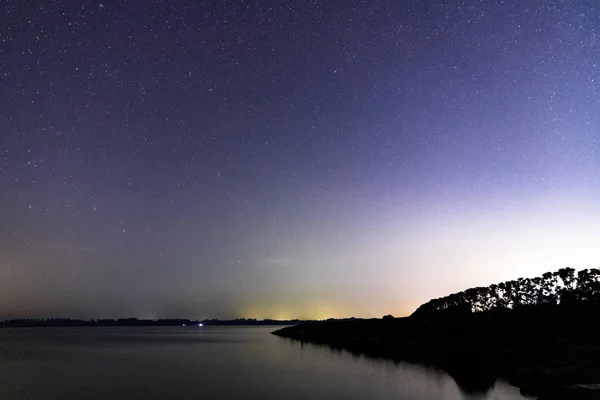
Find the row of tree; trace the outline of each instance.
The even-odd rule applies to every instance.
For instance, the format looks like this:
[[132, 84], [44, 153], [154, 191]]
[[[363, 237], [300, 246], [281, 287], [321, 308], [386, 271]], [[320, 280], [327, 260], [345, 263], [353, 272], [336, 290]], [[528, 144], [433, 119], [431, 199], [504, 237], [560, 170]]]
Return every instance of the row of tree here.
[[419, 315], [438, 311], [479, 312], [495, 309], [515, 309], [521, 307], [540, 305], [553, 305], [564, 304], [575, 301], [600, 300], [600, 269], [585, 269], [577, 272], [572, 268], [564, 268], [554, 272], [547, 272], [540, 277], [532, 278], [522, 278], [488, 286], [472, 288], [440, 298], [433, 299], [419, 307], [413, 315]]

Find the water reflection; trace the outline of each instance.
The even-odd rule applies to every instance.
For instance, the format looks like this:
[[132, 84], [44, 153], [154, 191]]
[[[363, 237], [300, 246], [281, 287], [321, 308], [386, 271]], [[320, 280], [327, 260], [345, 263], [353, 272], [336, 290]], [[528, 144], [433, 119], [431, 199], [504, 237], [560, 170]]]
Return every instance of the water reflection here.
[[192, 328], [121, 328], [0, 329], [0, 391], [2, 399], [48, 399], [65, 398], [88, 399], [100, 398], [121, 399], [238, 399], [251, 400], [290, 399], [340, 399], [465, 400], [523, 400], [517, 389], [497, 381], [487, 393], [471, 393], [459, 388], [453, 379], [443, 371], [409, 363], [370, 358], [338, 349], [296, 342], [271, 335], [272, 327], [204, 327], [200, 330]]
[[369, 356], [337, 347], [324, 344], [318, 344], [281, 337], [277, 337], [281, 341], [288, 342], [293, 346], [297, 346], [302, 356], [308, 347], [323, 351], [328, 352], [335, 361], [340, 363], [347, 362], [350, 358], [354, 362], [366, 364], [383, 371], [384, 375], [394, 376], [405, 386], [414, 386], [413, 392], [419, 392], [426, 388], [427, 394], [423, 393], [423, 397], [413, 397], [426, 399], [430, 398], [472, 400], [532, 400], [536, 398], [522, 394], [519, 389], [511, 385], [505, 380], [497, 377], [492, 373], [474, 368], [474, 375], [470, 376], [462, 371], [452, 373], [433, 366], [398, 360], [393, 360]]

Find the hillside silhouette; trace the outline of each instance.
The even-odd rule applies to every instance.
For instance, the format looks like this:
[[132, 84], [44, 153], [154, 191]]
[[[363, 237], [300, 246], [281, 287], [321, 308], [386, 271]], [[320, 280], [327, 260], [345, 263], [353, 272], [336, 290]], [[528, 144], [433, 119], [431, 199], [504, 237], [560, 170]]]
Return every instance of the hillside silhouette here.
[[389, 316], [379, 319], [300, 324], [275, 331], [276, 335], [313, 343], [326, 345], [372, 356], [430, 364], [445, 369], [465, 391], [487, 391], [499, 376], [507, 378], [525, 393], [536, 395], [542, 400], [598, 398], [599, 394], [595, 384], [600, 383], [600, 325], [596, 321], [600, 313], [600, 269], [576, 271], [569, 267], [552, 273], [548, 272], [537, 278], [526, 278], [467, 290], [430, 301], [420, 306], [410, 317], [396, 318]]

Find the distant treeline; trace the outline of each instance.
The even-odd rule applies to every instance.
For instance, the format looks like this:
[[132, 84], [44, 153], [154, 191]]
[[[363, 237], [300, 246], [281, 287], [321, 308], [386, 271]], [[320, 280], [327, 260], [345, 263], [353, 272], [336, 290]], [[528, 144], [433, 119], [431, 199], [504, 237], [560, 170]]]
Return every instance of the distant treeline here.
[[206, 320], [172, 319], [143, 319], [133, 318], [111, 319], [97, 319], [85, 320], [62, 318], [30, 318], [28, 319], [15, 319], [5, 320], [0, 322], [0, 327], [65, 327], [88, 326], [171, 326], [196, 325], [201, 324], [205, 326], [216, 325], [224, 326], [229, 325], [292, 325], [311, 321], [295, 320], [277, 320], [267, 319], [263, 320], [249, 319], [221, 320], [214, 319]]
[[590, 300], [600, 300], [600, 269], [585, 269], [577, 272], [572, 268], [564, 268], [554, 272], [547, 272], [540, 277], [532, 278], [522, 278], [488, 286], [472, 288], [440, 298], [433, 299], [418, 308], [412, 315], [420, 315], [442, 311], [462, 313], [479, 312], [497, 309], [514, 309], [531, 306], [567, 304], [571, 302]]

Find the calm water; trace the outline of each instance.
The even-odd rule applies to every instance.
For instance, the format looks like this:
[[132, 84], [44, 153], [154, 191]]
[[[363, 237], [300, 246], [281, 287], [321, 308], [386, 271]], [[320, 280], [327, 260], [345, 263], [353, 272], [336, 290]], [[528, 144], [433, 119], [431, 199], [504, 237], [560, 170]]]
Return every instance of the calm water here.
[[466, 394], [459, 389], [451, 377], [440, 371], [406, 363], [395, 364], [391, 362], [371, 359], [279, 338], [269, 334], [276, 327], [192, 327], [120, 328], [68, 328], [0, 329], [0, 398], [5, 399], [206, 399], [399, 399], [407, 400], [437, 399], [524, 399], [515, 388], [499, 381], [487, 394]]

